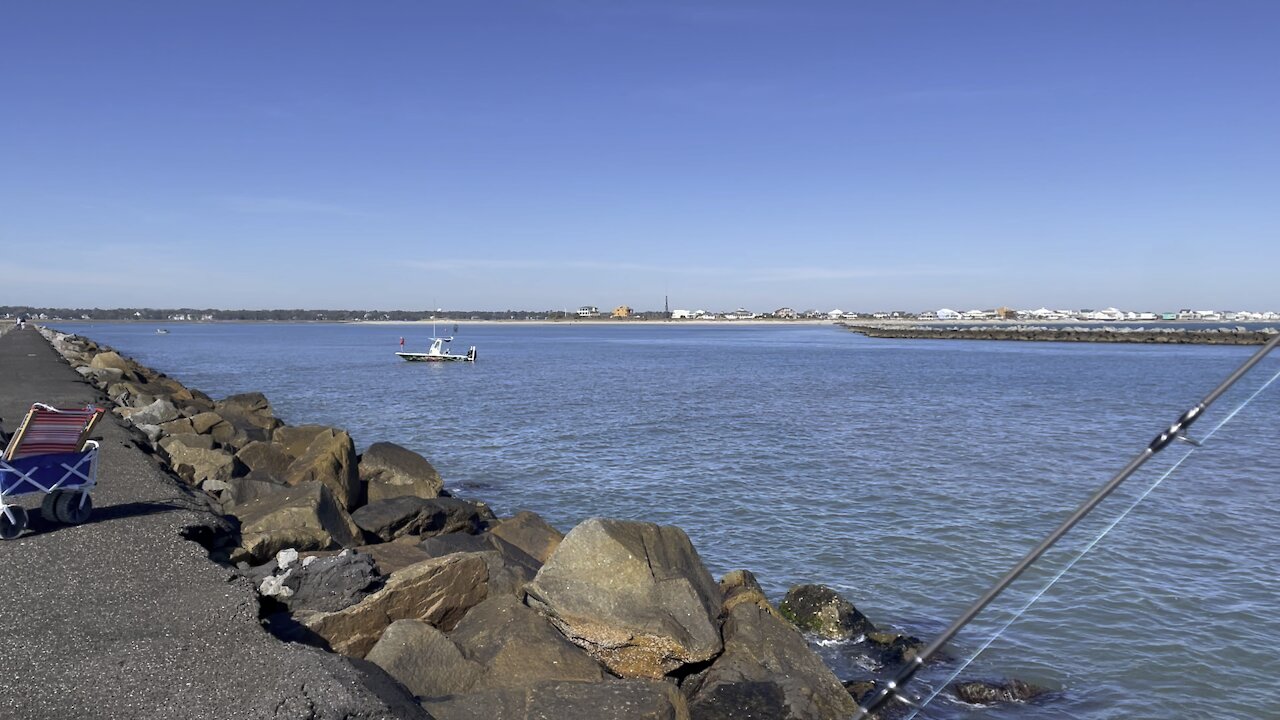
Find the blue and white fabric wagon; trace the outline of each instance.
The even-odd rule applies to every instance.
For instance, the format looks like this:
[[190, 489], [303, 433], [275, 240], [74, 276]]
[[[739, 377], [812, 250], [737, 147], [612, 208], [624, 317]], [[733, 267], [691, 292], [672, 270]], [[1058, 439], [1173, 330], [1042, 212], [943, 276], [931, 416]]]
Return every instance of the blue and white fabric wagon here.
[[88, 520], [92, 509], [90, 492], [96, 483], [99, 442], [86, 438], [105, 410], [91, 406], [80, 408], [57, 408], [37, 402], [32, 407], [0, 456], [0, 539], [8, 540], [18, 537], [28, 525], [28, 515], [25, 508], [10, 501], [16, 496], [39, 492], [45, 494], [41, 508], [42, 517], [66, 524], [80, 524]]

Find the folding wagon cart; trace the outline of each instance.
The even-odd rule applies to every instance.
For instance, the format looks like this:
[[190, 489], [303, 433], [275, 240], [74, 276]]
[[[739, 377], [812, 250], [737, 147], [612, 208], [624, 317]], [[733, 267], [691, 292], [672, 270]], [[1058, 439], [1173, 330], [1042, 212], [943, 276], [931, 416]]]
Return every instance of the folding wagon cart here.
[[105, 410], [91, 406], [80, 408], [57, 408], [37, 402], [32, 407], [0, 457], [0, 539], [8, 540], [18, 537], [28, 525], [28, 514], [24, 507], [10, 502], [12, 497], [39, 492], [45, 494], [41, 507], [42, 517], [66, 524], [80, 524], [88, 520], [92, 509], [90, 491], [95, 486], [99, 443], [86, 438]]

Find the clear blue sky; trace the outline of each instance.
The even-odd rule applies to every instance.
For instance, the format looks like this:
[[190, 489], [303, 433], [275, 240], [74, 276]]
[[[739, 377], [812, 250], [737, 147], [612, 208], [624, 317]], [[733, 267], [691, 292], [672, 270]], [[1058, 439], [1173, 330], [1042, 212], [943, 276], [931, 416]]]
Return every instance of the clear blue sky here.
[[0, 22], [0, 304], [244, 308], [551, 309], [586, 304], [659, 309], [667, 292], [675, 309], [893, 309], [1035, 307], [1280, 309], [1280, 3], [1267, 1], [697, 2], [548, 0], [544, 2], [50, 2], [6, 2]]

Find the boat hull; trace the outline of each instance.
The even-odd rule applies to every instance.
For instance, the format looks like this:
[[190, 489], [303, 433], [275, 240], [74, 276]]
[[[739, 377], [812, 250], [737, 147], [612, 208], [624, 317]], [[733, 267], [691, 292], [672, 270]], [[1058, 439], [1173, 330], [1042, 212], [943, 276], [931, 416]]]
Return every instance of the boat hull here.
[[406, 361], [411, 362], [474, 362], [475, 358], [475, 352], [471, 351], [466, 355], [442, 354], [403, 352], [397, 352], [396, 355]]

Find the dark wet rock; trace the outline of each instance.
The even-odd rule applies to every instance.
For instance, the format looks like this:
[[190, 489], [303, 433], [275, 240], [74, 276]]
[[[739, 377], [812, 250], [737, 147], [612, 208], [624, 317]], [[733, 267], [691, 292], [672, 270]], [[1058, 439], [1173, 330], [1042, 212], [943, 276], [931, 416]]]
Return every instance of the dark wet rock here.
[[[753, 603], [743, 602], [734, 606], [723, 623], [724, 652], [706, 669], [688, 680], [685, 687], [692, 704], [708, 717], [740, 717], [759, 704], [770, 703], [776, 692], [781, 693], [786, 712], [772, 717], [804, 720], [848, 717], [856, 710], [852, 699], [840, 682], [792, 625]], [[749, 687], [738, 687], [744, 683], [762, 684]]]
[[1011, 679], [1003, 683], [982, 681], [967, 681], [954, 683], [949, 687], [958, 699], [971, 704], [989, 704], [1026, 701], [1047, 693], [1048, 689], [1015, 679]]
[[484, 559], [475, 555], [457, 554], [422, 562], [393, 573], [382, 588], [355, 605], [333, 613], [301, 613], [298, 618], [308, 630], [322, 638], [334, 652], [363, 658], [393, 621], [404, 619], [420, 620], [447, 631], [453, 628], [468, 610], [487, 597], [488, 570]]
[[290, 567], [281, 584], [292, 592], [278, 598], [292, 611], [334, 612], [358, 603], [378, 587], [381, 579], [377, 572], [373, 558], [365, 554], [346, 552], [330, 557], [316, 557], [298, 561]]
[[414, 496], [424, 498], [433, 498], [439, 496], [443, 487], [443, 482], [439, 474], [430, 462], [417, 453], [390, 442], [378, 442], [370, 446], [360, 457], [358, 469], [360, 479], [368, 484], [368, 498], [370, 502], [404, 496]]
[[684, 720], [689, 717], [687, 703], [673, 684], [654, 680], [612, 680], [595, 683], [549, 681], [522, 688], [490, 690], [425, 701], [422, 706], [438, 720]]
[[518, 548], [541, 563], [545, 563], [563, 539], [564, 535], [557, 530], [535, 513], [528, 511], [520, 511], [513, 516], [502, 520], [492, 527], [490, 531], [493, 535]]
[[581, 523], [568, 534], [531, 583], [525, 586], [529, 605], [545, 614], [562, 633], [622, 677], [661, 677], [685, 665], [708, 661], [721, 651], [722, 644], [716, 619], [721, 603], [720, 592], [685, 533], [677, 527], [638, 522], [595, 518]]
[[240, 519], [241, 544], [231, 556], [232, 562], [245, 561], [260, 564], [282, 549], [321, 550], [337, 547], [353, 547], [358, 544], [359, 530], [326, 486], [312, 482], [289, 488], [285, 492], [263, 496], [251, 502], [236, 506], [234, 514]]
[[285, 473], [285, 484], [296, 485], [311, 482], [319, 482], [329, 487], [337, 501], [349, 511], [363, 504], [363, 494], [357, 471], [354, 444], [350, 436], [344, 431], [327, 430], [316, 435], [304, 453], [290, 464]]
[[805, 632], [812, 633], [827, 639], [853, 639], [875, 629], [868, 619], [849, 602], [832, 589], [824, 585], [805, 584], [791, 588], [778, 608], [783, 617]]
[[465, 658], [457, 646], [440, 630], [420, 620], [404, 619], [391, 623], [364, 659], [379, 666], [417, 696], [424, 698], [436, 698], [468, 691], [483, 674], [484, 670], [479, 664]]
[[493, 595], [473, 608], [449, 635], [467, 658], [480, 664], [486, 671], [474, 686], [476, 690], [506, 687], [518, 687], [549, 680], [601, 681], [605, 678], [604, 667], [581, 648], [569, 642], [543, 616], [524, 605], [512, 595]]
[[869, 646], [878, 652], [881, 665], [888, 667], [898, 666], [914, 660], [926, 646], [926, 642], [915, 637], [891, 632], [874, 630], [866, 633], [866, 641]]

